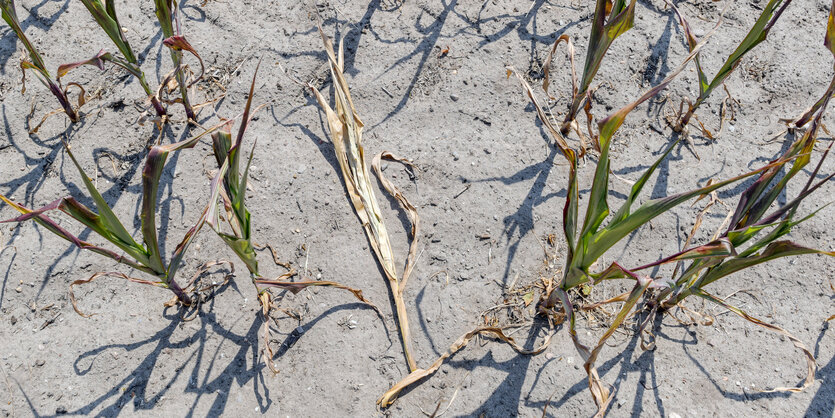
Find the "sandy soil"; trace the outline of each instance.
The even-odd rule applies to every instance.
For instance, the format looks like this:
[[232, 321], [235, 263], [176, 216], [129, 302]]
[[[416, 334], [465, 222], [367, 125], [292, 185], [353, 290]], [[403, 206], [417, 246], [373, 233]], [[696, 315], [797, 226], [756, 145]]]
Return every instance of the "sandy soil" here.
[[[251, 125], [248, 140], [258, 139], [249, 197], [257, 243], [272, 243], [281, 259], [292, 262], [308, 277], [339, 281], [360, 289], [383, 310], [386, 323], [345, 293], [324, 289], [283, 296], [282, 307], [301, 314], [301, 321], [277, 314], [275, 376], [260, 358], [258, 303], [245, 273], [222, 288], [193, 321], [182, 321], [175, 310], [162, 307], [171, 292], [105, 278], [76, 291], [83, 309], [98, 314], [87, 320], [75, 314], [67, 296], [68, 283], [100, 271], [130, 271], [91, 254], [80, 252], [31, 224], [2, 226], [0, 309], [0, 413], [9, 416], [68, 414], [95, 415], [374, 416], [376, 398], [407, 373], [394, 325], [387, 286], [345, 192], [316, 101], [292, 79], [311, 80], [328, 92], [326, 59], [315, 26], [315, 9], [322, 15], [326, 33], [346, 36], [346, 70], [357, 107], [367, 126], [365, 148], [370, 156], [385, 149], [413, 159], [421, 169], [414, 181], [394, 163], [385, 170], [417, 207], [423, 222], [418, 265], [406, 292], [418, 364], [428, 365], [459, 336], [480, 322], [480, 312], [502, 303], [505, 287], [533, 284], [545, 270], [543, 248], [560, 255], [559, 232], [567, 171], [515, 79], [505, 77], [507, 64], [537, 80], [550, 44], [562, 33], [573, 37], [579, 59], [584, 55], [593, 2], [526, 0], [394, 0], [305, 2], [184, 0], [184, 32], [205, 59], [209, 73], [228, 89], [227, 97], [199, 114], [204, 125], [241, 112], [257, 59], [263, 59], [254, 102], [270, 104]], [[668, 316], [660, 327], [656, 351], [643, 351], [627, 333], [617, 334], [598, 362], [603, 378], [618, 388], [610, 415], [687, 416], [832, 416], [835, 409], [835, 340], [822, 321], [835, 312], [829, 281], [835, 264], [822, 256], [807, 256], [754, 268], [712, 285], [714, 293], [727, 296], [750, 313], [788, 329], [813, 350], [819, 365], [815, 383], [801, 394], [762, 394], [760, 388], [798, 384], [804, 376], [804, 360], [788, 341], [710, 306], [688, 303], [717, 317], [712, 326], [681, 325]], [[139, 207], [141, 170], [148, 146], [160, 134], [152, 124], [138, 125], [142, 92], [135, 81], [119, 70], [80, 69], [70, 77], [98, 96], [84, 107], [84, 122], [71, 128], [62, 116], [50, 118], [37, 135], [27, 135], [27, 127], [56, 105], [53, 97], [31, 78], [26, 95], [20, 95], [19, 42], [5, 26], [0, 31], [0, 192], [33, 207], [67, 195], [82, 196], [83, 185], [59, 143], [65, 137], [122, 219], [133, 217]], [[768, 38], [725, 83], [741, 106], [718, 142], [694, 136], [692, 146], [679, 146], [651, 182], [648, 195], [655, 198], [744, 172], [776, 156], [789, 143], [777, 119], [796, 116], [821, 95], [832, 76], [832, 58], [822, 43], [829, 3], [824, 0], [796, 0]], [[459, 353], [433, 377], [403, 395], [387, 414], [418, 417], [441, 402], [449, 416], [539, 416], [550, 398], [549, 416], [590, 415], [595, 411], [579, 356], [563, 328], [543, 356], [519, 356], [506, 346], [484, 340]], [[598, 118], [630, 101], [665, 77], [687, 54], [677, 22], [660, 0], [638, 1], [636, 26], [614, 43], [599, 75], [593, 112]], [[18, 11], [27, 33], [41, 49], [50, 69], [113, 47], [79, 1], [20, 0]], [[697, 90], [695, 72], [687, 72], [658, 99], [636, 109], [614, 141], [611, 201], [623, 199], [629, 185], [669, 142], [672, 133], [661, 115]], [[211, 146], [206, 142], [171, 157], [162, 181], [160, 225], [168, 231], [164, 244], [169, 254], [207, 201]], [[699, 208], [684, 206], [653, 221], [607, 255], [605, 261], [649, 262], [680, 248]], [[122, 22], [154, 85], [172, 68], [149, 2], [117, 1]], [[703, 63], [712, 74], [757, 17], [764, 0], [730, 4], [725, 23], [704, 52]], [[206, 229], [186, 256], [183, 279], [207, 259], [235, 259], [216, 236]], [[795, 230], [793, 240], [832, 250], [831, 207]], [[694, 0], [678, 2], [698, 33], [707, 33], [720, 12], [721, 2]], [[406, 223], [393, 200], [383, 201], [397, 255], [406, 256]], [[569, 63], [558, 53], [552, 91], [562, 95], [554, 109], [564, 110], [570, 90]], [[172, 105], [174, 120], [162, 133], [163, 142], [185, 139], [200, 130], [186, 130], [181, 108]], [[539, 343], [546, 331], [539, 320], [512, 335], [529, 347]], [[719, 91], [698, 114], [708, 126], [717, 127], [723, 92]], [[589, 341], [601, 332], [599, 322], [579, 321], [580, 336]], [[259, 256], [267, 275], [283, 273], [264, 251]], [[205, 81], [197, 101], [217, 96], [221, 88]], [[803, 209], [810, 211], [831, 199], [831, 186]], [[726, 213], [717, 209], [706, 221], [705, 231], [719, 224]], [[581, 167], [586, 195], [594, 160]], [[719, 195], [732, 205], [744, 184]], [[548, 234], [558, 234], [556, 249], [544, 244]], [[596, 297], [613, 296], [618, 288], [603, 288]], [[15, 216], [10, 208], [2, 207], [1, 218]], [[127, 223], [138, 235], [139, 219]], [[222, 268], [209, 277], [222, 280]]]

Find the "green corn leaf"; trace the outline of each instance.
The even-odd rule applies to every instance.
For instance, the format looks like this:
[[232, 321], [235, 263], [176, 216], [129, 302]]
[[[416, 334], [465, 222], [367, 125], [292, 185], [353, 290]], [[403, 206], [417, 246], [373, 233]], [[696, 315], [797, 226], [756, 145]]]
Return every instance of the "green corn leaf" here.
[[581, 85], [579, 97], [584, 95], [600, 67], [604, 56], [615, 39], [630, 29], [634, 24], [634, 12], [636, 0], [631, 0], [627, 6], [625, 0], [619, 0], [613, 5], [611, 10], [608, 14], [609, 18], [606, 22], [608, 0], [597, 0], [594, 15]]
[[771, 223], [767, 224], [757, 224], [726, 232], [727, 238], [736, 246], [740, 246], [754, 237], [764, 230], [779, 225], [779, 223]]
[[[244, 235], [242, 238], [249, 239], [250, 227], [250, 217], [245, 205], [246, 188], [248, 179], [248, 174], [254, 153], [255, 142], [253, 145], [243, 176], [239, 179], [240, 183], [237, 186], [237, 193], [231, 196], [238, 220], [241, 224]], [[236, 171], [235, 176], [237, 176], [238, 165], [240, 150], [245, 132], [250, 122], [252, 109], [251, 108], [254, 95], [254, 90], [258, 72], [261, 62], [259, 61], [254, 72], [250, 87], [249, 94], [242, 117], [242, 121], [238, 131], [235, 143], [229, 152], [231, 158], [235, 159], [230, 166]], [[238, 180], [233, 178], [230, 182]]]
[[707, 87], [700, 95], [697, 101], [697, 105], [705, 100], [713, 90], [723, 83], [724, 81], [738, 65], [745, 54], [746, 54], [760, 43], [765, 40], [770, 30], [779, 18], [784, 10], [791, 2], [791, 0], [771, 0], [764, 6], [761, 14], [746, 36], [736, 49], [731, 54]]
[[[104, 218], [94, 213], [88, 208], [75, 200], [71, 198], [65, 198], [59, 209], [112, 243], [125, 252], [138, 262], [147, 267], [151, 268], [147, 251], [141, 246], [134, 242], [127, 243], [123, 241], [112, 232]], [[157, 269], [154, 274], [159, 275], [165, 272]]]
[[715, 257], [711, 258], [694, 260], [681, 274], [678, 279], [675, 279], [675, 287], [690, 287], [704, 270], [711, 268], [721, 263], [726, 258]]
[[782, 257], [807, 254], [822, 254], [831, 256], [835, 256], [835, 252], [831, 252], [814, 249], [799, 245], [791, 241], [783, 240], [770, 243], [762, 252], [752, 256], [734, 258], [726, 261], [720, 265], [712, 269], [697, 282], [697, 287], [701, 288], [721, 278], [747, 268]]
[[[212, 141], [213, 152], [218, 166], [221, 166], [228, 157], [229, 151], [232, 145], [231, 134], [231, 128], [234, 121], [233, 120], [229, 120], [216, 132], [211, 135]], [[230, 164], [230, 171], [237, 168], [234, 164]], [[227, 177], [230, 175], [228, 172]]]
[[142, 204], [140, 216], [141, 220], [143, 237], [152, 268], [165, 271], [157, 239], [156, 212], [158, 190], [160, 178], [169, 153], [194, 147], [203, 136], [211, 133], [226, 123], [221, 123], [190, 139], [172, 144], [154, 146], [148, 153], [143, 171], [142, 180], [143, 189]]
[[598, 121], [599, 141], [601, 149], [608, 147], [610, 142], [614, 135], [623, 123], [627, 115], [633, 111], [636, 107], [657, 94], [661, 91], [681, 73], [685, 69], [687, 64], [697, 56], [709, 39], [715, 32], [721, 24], [721, 18], [710, 32], [694, 47], [691, 49], [690, 53], [679, 65], [676, 69], [657, 85], [645, 92], [641, 97], [618, 110], [599, 122]]
[[47, 78], [50, 78], [43, 60], [39, 53], [26, 36], [20, 25], [18, 17], [15, 8], [14, 0], [0, 0], [0, 13], [2, 17], [21, 41], [29, 54], [31, 60], [34, 67], [44, 73]]
[[720, 238], [709, 243], [700, 246], [685, 250], [673, 255], [643, 266], [632, 269], [632, 271], [638, 271], [668, 263], [689, 260], [699, 260], [709, 258], [724, 258], [736, 255], [735, 248], [731, 241], [725, 238]]
[[229, 247], [244, 263], [250, 272], [256, 276], [258, 276], [258, 265], [255, 251], [249, 239], [238, 238], [236, 236], [223, 233], [217, 233]]
[[609, 207], [607, 201], [609, 186], [609, 149], [610, 141], [606, 141], [605, 145], [601, 141], [601, 152], [594, 176], [589, 198], [589, 202], [587, 208], [580, 239], [584, 252], [587, 247], [589, 238], [596, 232], [600, 225], [609, 213]]
[[[26, 69], [34, 70], [39, 81], [46, 86], [59, 102], [62, 108], [71, 121], [74, 123], [79, 121], [79, 116], [76, 110], [72, 106], [68, 97], [64, 89], [54, 81], [49, 73], [43, 60], [38, 51], [26, 36], [20, 25], [15, 8], [14, 0], [0, 0], [0, 14], [24, 46], [27, 51], [31, 61], [21, 60], [20, 65], [23, 75], [21, 82], [21, 94], [25, 93], [26, 89], [25, 82]], [[33, 131], [37, 132], [37, 126]]]
[[233, 201], [233, 207], [235, 208], [237, 216], [241, 223], [243, 238], [249, 240], [251, 236], [251, 216], [245, 205], [245, 198], [247, 190], [248, 175], [254, 154], [254, 150], [256, 143], [253, 143], [253, 146], [243, 174], [241, 177], [241, 181], [238, 194]]
[[660, 164], [670, 153], [680, 140], [675, 140], [664, 152], [644, 173], [634, 184], [629, 195], [626, 200], [618, 211], [613, 217], [612, 222], [617, 222], [621, 221], [629, 215], [632, 206], [645, 185], [651, 176], [657, 169]]
[[790, 169], [767, 193], [763, 194], [764, 186], [772, 181], [768, 175], [776, 175], [782, 165], [763, 173], [761, 177], [766, 176], [764, 183], [758, 185], [756, 181], [749, 189], [755, 189], [753, 194], [743, 194], [740, 199], [740, 203], [744, 201], [745, 205], [740, 204], [734, 217], [743, 214], [739, 219], [733, 219], [731, 225], [738, 228], [758, 222], [771, 205], [786, 188], [788, 182], [810, 162], [812, 152], [816, 143], [816, 132], [818, 124], [814, 124], [795, 145], [791, 147], [783, 158], [784, 161], [789, 158], [797, 156], [794, 160]]
[[725, 186], [755, 175], [773, 166], [767, 165], [759, 169], [735, 177], [730, 179], [687, 192], [647, 201], [631, 214], [619, 222], [613, 222], [593, 235], [590, 241], [589, 246], [580, 263], [574, 265], [585, 270], [616, 243], [638, 228], [661, 214], [686, 201], [699, 195], [706, 194]]
[[[72, 153], [68, 144], [65, 148], [68, 155], [78, 171], [87, 190], [94, 202], [101, 218], [102, 225], [113, 239], [104, 236], [122, 248], [143, 248], [137, 244], [104, 199]], [[163, 271], [161, 268], [156, 271]]]
[[[183, 239], [177, 246], [171, 257], [165, 278], [166, 283], [171, 287], [176, 286], [175, 277], [186, 251], [198, 233], [207, 222], [213, 215], [216, 208], [222, 182], [221, 181], [225, 174], [228, 168], [228, 164], [224, 163], [220, 168], [218, 172], [211, 182], [211, 189], [209, 201], [195, 225], [186, 233]], [[175, 149], [180, 149], [193, 146], [196, 142], [190, 145], [186, 144], [181, 147]]]
[[77, 237], [63, 228], [47, 216], [45, 212], [56, 209], [65, 210], [60, 207], [66, 199], [60, 199], [45, 207], [35, 211], [26, 208], [21, 205], [15, 203], [1, 194], [0, 199], [24, 215], [8, 220], [0, 221], [0, 223], [15, 222], [23, 222], [30, 219], [42, 226], [57, 236], [70, 242], [80, 249], [90, 251], [112, 259], [118, 262], [153, 275], [156, 273], [147, 267], [124, 257], [114, 252], [81, 240]]
[[164, 38], [169, 38], [175, 35], [175, 33], [172, 18], [172, 11], [174, 6], [175, 6], [171, 0], [155, 0], [155, 12], [163, 34]]
[[105, 32], [129, 63], [136, 65], [138, 61], [130, 45], [121, 28], [115, 9], [115, 4], [114, 0], [106, 0], [106, 5], [100, 0], [81, 0], [98, 24]]

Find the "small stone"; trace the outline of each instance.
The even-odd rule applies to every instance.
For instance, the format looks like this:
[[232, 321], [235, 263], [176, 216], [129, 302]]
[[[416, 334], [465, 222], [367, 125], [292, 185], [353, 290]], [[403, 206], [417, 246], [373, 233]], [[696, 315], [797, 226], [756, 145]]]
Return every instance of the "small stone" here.
[[550, 353], [546, 353], [545, 357], [547, 360], [551, 360], [555, 357], [552, 353], [548, 352]]
[[15, 325], [17, 323], [18, 319], [17, 320], [16, 316], [11, 316], [10, 321], [11, 325]]
[[15, 288], [15, 290], [17, 293], [21, 293], [22, 292], [22, 288], [23, 287], [19, 286]]
[[36, 367], [40, 367], [44, 365], [45, 364], [45, 360], [41, 359], [39, 359], [35, 361], [35, 365]]
[[454, 160], [454, 161], [458, 161], [460, 158], [458, 153], [456, 152], [452, 152], [451, 154]]
[[459, 100], [459, 96], [455, 94], [451, 94], [450, 97], [451, 100], [455, 102], [457, 102]]
[[741, 386], [741, 382], [739, 381], [737, 381], [735, 382], [736, 386]]
[[67, 408], [63, 406], [58, 406], [55, 411], [56, 415], [67, 414], [68, 412]]

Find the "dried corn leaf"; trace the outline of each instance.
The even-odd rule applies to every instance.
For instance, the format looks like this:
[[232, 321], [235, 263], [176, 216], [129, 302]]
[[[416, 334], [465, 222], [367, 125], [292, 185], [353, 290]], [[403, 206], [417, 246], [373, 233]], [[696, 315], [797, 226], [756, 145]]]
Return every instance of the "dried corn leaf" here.
[[377, 404], [382, 407], [386, 407], [392, 404], [395, 400], [399, 393], [407, 387], [435, 373], [447, 359], [465, 347], [476, 335], [491, 335], [510, 345], [516, 351], [521, 354], [528, 355], [534, 355], [542, 353], [549, 345], [551, 339], [555, 333], [553, 327], [540, 346], [532, 350], [528, 350], [523, 347], [514, 341], [514, 339], [504, 334], [503, 329], [496, 327], [479, 327], [459, 337], [451, 346], [447, 351], [443, 354], [427, 369], [418, 369], [413, 371], [390, 389], [381, 397], [377, 400]]
[[797, 387], [780, 387], [764, 390], [760, 391], [764, 393], [781, 392], [790, 392], [795, 393], [800, 392], [809, 387], [814, 381], [815, 373], [817, 366], [812, 352], [797, 338], [782, 328], [778, 326], [764, 322], [756, 318], [752, 317], [740, 309], [717, 297], [700, 290], [695, 294], [707, 300], [715, 303], [725, 308], [746, 320], [767, 329], [778, 333], [789, 339], [794, 345], [798, 349], [803, 352], [807, 365], [807, 375], [802, 385]]
[[[385, 273], [394, 298], [398, 324], [405, 357], [410, 371], [416, 370], [417, 366], [412, 356], [411, 340], [406, 308], [403, 298], [403, 286], [413, 266], [414, 258], [411, 250], [402, 281], [398, 277], [396, 266], [389, 236], [372, 185], [369, 169], [366, 163], [362, 146], [362, 130], [364, 126], [357, 113], [352, 101], [348, 84], [343, 74], [344, 57], [341, 44], [338, 57], [330, 40], [319, 26], [319, 30], [328, 56], [334, 89], [335, 104], [333, 108], [315, 86], [310, 86], [327, 118], [330, 134], [345, 185], [356, 213], [362, 223], [375, 254]], [[399, 192], [394, 194], [413, 219], [417, 219], [414, 209]], [[413, 231], [417, 228], [413, 221]]]

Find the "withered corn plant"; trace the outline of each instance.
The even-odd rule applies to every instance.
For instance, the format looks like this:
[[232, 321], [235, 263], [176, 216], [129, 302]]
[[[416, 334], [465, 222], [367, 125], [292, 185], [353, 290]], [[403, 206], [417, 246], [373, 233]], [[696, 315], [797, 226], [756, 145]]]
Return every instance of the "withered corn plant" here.
[[140, 66], [139, 62], [119, 22], [115, 7], [115, 0], [93, 0], [81, 0], [97, 23], [101, 27], [116, 46], [122, 56], [120, 57], [110, 53], [100, 53], [97, 61], [83, 61], [68, 67], [66, 71], [84, 64], [94, 64], [101, 65], [101, 60], [108, 61], [126, 70], [137, 79], [158, 116], [162, 117], [166, 115], [166, 111], [159, 99], [158, 95], [154, 93], [147, 81], [146, 77]]
[[480, 327], [459, 338], [448, 351], [426, 369], [419, 368], [412, 354], [410, 329], [404, 295], [405, 286], [414, 268], [417, 255], [420, 219], [416, 209], [393, 183], [383, 176], [380, 165], [383, 158], [414, 167], [409, 160], [386, 151], [378, 153], [372, 160], [372, 167], [385, 190], [395, 198], [411, 222], [411, 242], [402, 275], [399, 276], [390, 240], [371, 181], [371, 176], [362, 145], [363, 124], [354, 106], [347, 81], [344, 76], [344, 51], [341, 43], [337, 54], [330, 40], [319, 26], [319, 31], [323, 41], [329, 62], [335, 102], [333, 108], [315, 86], [309, 85], [326, 117], [330, 135], [349, 197], [378, 261], [382, 267], [394, 300], [394, 309], [405, 359], [410, 373], [394, 387], [377, 400], [377, 404], [383, 407], [391, 405], [402, 389], [434, 373], [448, 357], [468, 344], [475, 336], [483, 334], [492, 335], [508, 343], [517, 351], [524, 354], [535, 354], [543, 351], [547, 346], [550, 336], [542, 346], [534, 350], [526, 350], [504, 334], [502, 329], [495, 327]]
[[[685, 98], [681, 103], [678, 115], [678, 119], [673, 122], [673, 129], [679, 132], [685, 129], [698, 108], [703, 104], [714, 90], [723, 84], [726, 79], [738, 66], [745, 55], [766, 39], [770, 31], [787, 7], [791, 4], [791, 0], [769, 0], [767, 4], [762, 6], [762, 12], [747, 34], [736, 48], [728, 57], [714, 77], [709, 81], [700, 63], [699, 54], [694, 59], [694, 63], [698, 77], [699, 89], [699, 94], [694, 103]], [[668, 5], [673, 9], [682, 28], [688, 45], [691, 51], [700, 41], [694, 34], [688, 22], [672, 2], [665, 0]], [[708, 136], [713, 136], [699, 121], [703, 131]], [[683, 110], [686, 102], [687, 110]]]
[[344, 59], [343, 44], [339, 44], [339, 54], [337, 55], [329, 38], [325, 35], [320, 26], [319, 31], [322, 38], [329, 63], [335, 104], [333, 108], [315, 86], [309, 85], [326, 117], [330, 135], [339, 164], [343, 180], [356, 213], [362, 224], [375, 255], [383, 269], [395, 304], [395, 311], [405, 359], [410, 372], [420, 371], [413, 357], [411, 346], [411, 337], [406, 306], [403, 296], [406, 283], [412, 273], [417, 254], [419, 219], [416, 209], [394, 185], [383, 177], [379, 168], [380, 160], [384, 158], [396, 161], [412, 166], [410, 161], [387, 152], [382, 152], [374, 157], [372, 164], [385, 189], [395, 198], [407, 214], [412, 225], [410, 233], [412, 240], [402, 275], [399, 275], [390, 239], [372, 184], [372, 180], [362, 145], [362, 135], [363, 125], [354, 106], [347, 81], [343, 73]]
[[[576, 78], [573, 88], [572, 101], [560, 130], [563, 135], [567, 134], [583, 104], [589, 97], [589, 88], [600, 67], [605, 55], [615, 39], [633, 27], [636, 0], [629, 1], [625, 0], [597, 0], [595, 7], [582, 77], [577, 87]], [[561, 37], [555, 43], [548, 57], [546, 66], [544, 87], [547, 93], [548, 80], [547, 69], [550, 65], [551, 57], [557, 45], [564, 40], [569, 43], [569, 55], [571, 59], [573, 68], [573, 48], [568, 37]]]
[[[33, 70], [38, 78], [50, 91], [57, 99], [61, 107], [57, 112], [63, 111], [73, 123], [79, 122], [79, 115], [76, 109], [72, 105], [68, 96], [68, 88], [73, 85], [77, 87], [82, 91], [79, 93], [78, 104], [79, 109], [84, 104], [85, 100], [85, 93], [83, 88], [76, 83], [71, 83], [65, 88], [62, 87], [60, 81], [60, 71], [57, 79], [53, 79], [48, 70], [41, 56], [33, 44], [29, 41], [20, 25], [20, 22], [16, 13], [14, 0], [0, 0], [0, 12], [4, 21], [5, 21], [21, 42], [28, 53], [29, 59], [23, 59], [20, 63], [21, 70], [23, 71], [22, 88], [21, 94], [25, 93], [25, 70]], [[48, 114], [44, 119], [51, 115]]]
[[[78, 172], [91, 200], [95, 203], [97, 213], [72, 197], [61, 198], [37, 210], [29, 209], [0, 194], [0, 199], [23, 215], [2, 222], [19, 222], [33, 220], [57, 236], [70, 242], [80, 249], [90, 251], [116, 261], [155, 278], [151, 280], [135, 278], [119, 272], [99, 272], [87, 279], [77, 280], [70, 285], [70, 298], [74, 308], [80, 315], [87, 317], [78, 307], [72, 290], [73, 286], [87, 283], [100, 277], [115, 277], [138, 283], [169, 289], [174, 293], [178, 302], [188, 306], [193, 302], [189, 292], [190, 283], [181, 287], [175, 279], [187, 249], [208, 218], [211, 209], [215, 207], [220, 191], [220, 183], [228, 166], [224, 163], [212, 183], [209, 201], [196, 223], [185, 235], [167, 262], [163, 259], [158, 240], [158, 235], [166, 232], [158, 229], [156, 222], [159, 182], [169, 153], [193, 147], [217, 126], [193, 138], [172, 144], [153, 146], [146, 158], [142, 179], [142, 201], [140, 214], [142, 239], [141, 245], [134, 239], [101, 195], [74, 156], [68, 144], [64, 144], [66, 152]], [[49, 218], [47, 213], [56, 210], [62, 212], [120, 250], [123, 254], [80, 239]]]
[[[204, 66], [201, 57], [182, 34], [179, 16], [179, 3], [175, 0], [155, 0], [155, 12], [164, 37], [163, 44], [170, 49], [170, 53], [174, 68], [174, 76], [180, 92], [180, 98], [189, 121], [196, 121], [194, 111], [190, 102], [188, 88], [202, 77]], [[186, 68], [183, 62], [183, 51], [191, 52], [199, 61], [201, 66], [201, 73], [192, 81], [187, 80]]]
[[267, 364], [275, 373], [277, 371], [272, 361], [273, 353], [269, 345], [270, 341], [269, 314], [273, 306], [273, 297], [268, 288], [274, 288], [290, 291], [295, 294], [309, 287], [331, 287], [349, 291], [360, 301], [368, 305], [377, 311], [376, 307], [364, 297], [361, 291], [333, 281], [313, 280], [289, 281], [296, 273], [292, 268], [286, 273], [274, 279], [264, 278], [259, 272], [258, 263], [252, 236], [252, 219], [245, 200], [247, 189], [248, 175], [256, 144], [252, 146], [242, 174], [240, 170], [243, 138], [253, 113], [251, 108], [255, 90], [255, 85], [258, 68], [256, 67], [238, 132], [233, 142], [231, 129], [234, 119], [225, 122], [221, 128], [212, 134], [213, 153], [222, 172], [224, 166], [228, 166], [222, 177], [222, 187], [220, 193], [220, 201], [223, 211], [218, 211], [216, 207], [210, 211], [207, 222], [218, 235], [246, 266], [257, 292], [264, 321], [264, 349]]

